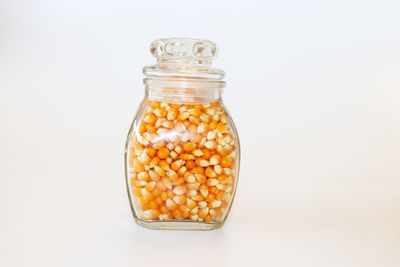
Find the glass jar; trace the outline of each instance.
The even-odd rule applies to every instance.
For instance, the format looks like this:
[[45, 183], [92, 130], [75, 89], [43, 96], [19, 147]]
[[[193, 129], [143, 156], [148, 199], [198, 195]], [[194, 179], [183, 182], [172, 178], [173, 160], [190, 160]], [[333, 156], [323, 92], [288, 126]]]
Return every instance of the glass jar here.
[[128, 134], [125, 150], [125, 162], [126, 182], [130, 203], [134, 218], [139, 225], [154, 229], [179, 229], [208, 230], [222, 227], [227, 217], [235, 194], [239, 171], [240, 153], [238, 136], [233, 122], [222, 102], [224, 72], [211, 66], [212, 60], [216, 58], [218, 50], [215, 43], [205, 40], [177, 38], [157, 40], [151, 44], [151, 54], [157, 58], [157, 64], [144, 68], [145, 97], [140, 106]]

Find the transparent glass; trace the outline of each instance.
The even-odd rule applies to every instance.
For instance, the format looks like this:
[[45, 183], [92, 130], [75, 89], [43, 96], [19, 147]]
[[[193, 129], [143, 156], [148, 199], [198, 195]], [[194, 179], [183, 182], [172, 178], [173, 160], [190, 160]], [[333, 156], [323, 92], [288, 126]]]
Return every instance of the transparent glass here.
[[151, 46], [151, 53], [157, 57], [158, 62], [155, 66], [145, 67], [143, 72], [148, 76], [144, 80], [146, 88], [145, 97], [140, 106], [128, 134], [125, 151], [125, 160], [126, 182], [130, 203], [134, 218], [139, 225], [154, 229], [210, 230], [220, 227], [224, 224], [232, 204], [236, 190], [239, 172], [240, 154], [239, 139], [233, 122], [222, 102], [223, 71], [211, 68], [211, 60], [216, 57], [217, 47], [213, 42], [195, 39], [172, 38], [157, 40]]

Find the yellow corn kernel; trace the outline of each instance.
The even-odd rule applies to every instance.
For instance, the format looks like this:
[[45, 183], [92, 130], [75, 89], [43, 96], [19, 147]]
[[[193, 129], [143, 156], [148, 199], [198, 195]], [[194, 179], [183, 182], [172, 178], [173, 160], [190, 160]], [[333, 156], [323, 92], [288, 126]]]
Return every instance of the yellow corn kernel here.
[[183, 195], [176, 195], [178, 196], [174, 196], [173, 199], [174, 202], [179, 205], [182, 205], [186, 203], [186, 197]]
[[216, 179], [208, 179], [207, 181], [207, 185], [210, 186], [214, 186], [218, 184], [220, 182]]
[[163, 109], [159, 108], [157, 108], [153, 110], [153, 113], [159, 118], [165, 118], [167, 115], [167, 111]]
[[180, 112], [177, 117], [178, 121], [182, 121], [186, 120], [189, 116], [190, 115], [189, 112]]
[[144, 116], [143, 121], [150, 124], [154, 124], [157, 120], [156, 116], [155, 115], [151, 113], [148, 113]]
[[209, 210], [209, 209], [207, 206], [206, 208], [200, 209], [199, 208], [198, 216], [203, 219], [205, 219], [207, 217]]
[[168, 111], [167, 115], [167, 119], [171, 121], [172, 121], [176, 118], [178, 113], [176, 109], [173, 108], [169, 111]]
[[143, 219], [148, 220], [157, 219], [159, 216], [159, 211], [154, 209], [150, 209], [150, 210], [143, 211], [142, 214]]
[[208, 177], [213, 178], [217, 177], [217, 176], [212, 167], [210, 166], [206, 168], [205, 171], [205, 175]]
[[173, 162], [172, 161], [171, 168], [172, 170], [177, 171], [178, 171], [178, 170], [182, 165], [183, 167], [184, 161], [182, 160], [177, 160]]
[[200, 157], [204, 155], [203, 151], [200, 149], [196, 149], [192, 151], [192, 154], [197, 157]]
[[185, 183], [185, 182], [184, 178], [179, 178], [175, 180], [171, 183], [175, 186], [177, 186]]
[[203, 184], [207, 182], [207, 177], [205, 175], [201, 174], [195, 174], [195, 175], [197, 182], [200, 182], [198, 183]]
[[145, 189], [149, 192], [151, 192], [155, 187], [156, 183], [157, 182], [153, 181], [148, 183], [147, 184], [145, 187]]
[[197, 206], [197, 202], [189, 198], [186, 199], [186, 204], [188, 208], [192, 210], [193, 209]]
[[188, 189], [189, 190], [193, 190], [193, 189], [197, 190], [199, 188], [200, 184], [199, 182], [195, 182], [193, 183], [187, 183], [186, 186]]
[[139, 173], [138, 172], [137, 178], [140, 180], [145, 181], [149, 181], [150, 179], [150, 177], [148, 173], [144, 171], [143, 171]]
[[182, 185], [178, 185], [180, 186], [176, 186], [173, 190], [173, 193], [177, 195], [182, 195], [186, 193], [186, 187]]
[[169, 168], [169, 164], [164, 160], [161, 160], [159, 163], [159, 168], [160, 166], [163, 170], [167, 171], [171, 168]]
[[169, 199], [167, 199], [166, 202], [166, 206], [168, 209], [169, 210], [173, 210], [177, 209], [178, 206], [177, 205], [173, 200]]
[[159, 141], [158, 141], [154, 143], [153, 144], [153, 148], [157, 149], [157, 150], [161, 149], [165, 146], [165, 142], [161, 140]]
[[201, 194], [205, 197], [207, 197], [209, 192], [208, 189], [208, 187], [204, 184], [202, 184], [199, 188]]

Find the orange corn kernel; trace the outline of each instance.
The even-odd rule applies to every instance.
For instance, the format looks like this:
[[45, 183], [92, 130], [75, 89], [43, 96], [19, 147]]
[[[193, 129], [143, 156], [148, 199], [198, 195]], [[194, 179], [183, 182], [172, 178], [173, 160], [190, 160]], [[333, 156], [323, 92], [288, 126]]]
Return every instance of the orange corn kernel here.
[[209, 194], [205, 199], [205, 201], [209, 203], [213, 201], [214, 199], [215, 201], [215, 195], [210, 193]]
[[182, 146], [183, 150], [187, 152], [189, 152], [193, 150], [196, 146], [194, 143], [189, 142], [185, 142]]
[[165, 171], [168, 171], [169, 169], [169, 165], [165, 160], [161, 160], [159, 163], [159, 167]]
[[143, 121], [150, 124], [154, 124], [157, 120], [156, 116], [155, 115], [151, 113], [148, 113], [144, 116]]
[[193, 172], [196, 174], [203, 174], [204, 172], [204, 168], [197, 166], [193, 168]]
[[209, 189], [211, 193], [216, 194], [218, 192], [218, 188], [214, 186], [210, 187], [209, 188]]
[[166, 159], [169, 155], [169, 150], [166, 148], [162, 148], [158, 150], [157, 155], [160, 159]]
[[155, 149], [160, 149], [164, 147], [165, 146], [165, 142], [163, 141], [158, 141], [154, 143], [153, 146]]
[[232, 165], [233, 161], [234, 160], [230, 157], [225, 157], [221, 159], [221, 166], [225, 168], [230, 167]]
[[211, 156], [211, 154], [210, 150], [206, 149], [204, 149], [202, 150], [203, 154], [203, 157], [204, 159], [209, 160]]
[[188, 160], [187, 162], [186, 160], [186, 165], [184, 166], [188, 167], [186, 168], [190, 170], [194, 168], [195, 166], [195, 162], [192, 160]]
[[149, 150], [147, 151], [147, 155], [152, 158], [156, 155], [157, 151], [154, 147], [153, 147], [149, 148]]
[[173, 216], [177, 219], [183, 219], [183, 217], [182, 213], [179, 209], [175, 209], [173, 212]]
[[161, 103], [160, 101], [151, 101], [151, 105], [150, 106], [154, 109], [159, 108]]
[[134, 171], [136, 172], [140, 172], [144, 171], [144, 168], [142, 164], [136, 159], [134, 159], [133, 162], [132, 166]]
[[179, 178], [175, 180], [171, 183], [175, 186], [177, 186], [185, 183], [185, 182], [184, 178]]
[[160, 198], [164, 201], [168, 199], [168, 196], [167, 191], [166, 193], [165, 191], [161, 193]]

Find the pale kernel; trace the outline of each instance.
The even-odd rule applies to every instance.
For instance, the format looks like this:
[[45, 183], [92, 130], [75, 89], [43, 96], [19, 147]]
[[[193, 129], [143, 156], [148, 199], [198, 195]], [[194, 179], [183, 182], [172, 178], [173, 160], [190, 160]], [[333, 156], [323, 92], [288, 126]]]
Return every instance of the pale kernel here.
[[182, 166], [178, 171], [179, 172], [177, 172], [179, 176], [183, 176], [186, 172], [187, 170], [186, 166]]
[[206, 127], [204, 123], [200, 124], [197, 128], [197, 133], [204, 133], [206, 129]]
[[149, 199], [153, 198], [152, 197], [151, 193], [150, 193], [144, 188], [143, 187], [140, 191], [143, 197]]
[[196, 164], [202, 167], [205, 167], [209, 166], [209, 162], [207, 160], [201, 159], [196, 159]]
[[194, 189], [190, 190], [185, 194], [190, 198], [195, 197], [193, 196], [197, 195], [198, 191]]
[[186, 130], [186, 126], [181, 122], [177, 122], [179, 123], [176, 123], [174, 129], [179, 132], [184, 132]]
[[198, 203], [198, 207], [201, 209], [208, 207], [207, 206], [207, 202], [205, 201], [201, 201]]
[[143, 211], [142, 214], [143, 219], [148, 220], [155, 219], [159, 217], [159, 211], [154, 209], [150, 209], [150, 210]]
[[208, 179], [207, 184], [209, 186], [215, 186], [220, 182], [216, 179]]
[[222, 202], [218, 200], [213, 200], [210, 204], [210, 208], [216, 208], [220, 207]]
[[169, 142], [166, 147], [170, 150], [174, 150], [174, 148], [175, 148], [173, 143]]
[[220, 160], [220, 156], [218, 155], [213, 155], [212, 157], [211, 155], [210, 161], [210, 165], [215, 165], [219, 164]]
[[181, 186], [183, 185], [179, 186], [178, 186], [173, 189], [173, 192], [177, 195], [183, 195], [186, 191], [186, 190], [185, 186]]
[[159, 176], [155, 171], [151, 170], [150, 169], [149, 174], [151, 179], [154, 180], [158, 180], [160, 177]]
[[169, 211], [170, 210], [174, 210], [178, 207], [176, 203], [172, 200], [171, 199], [167, 199], [166, 201], [166, 205]]
[[215, 165], [214, 168], [215, 173], [218, 175], [222, 174], [223, 170], [221, 166], [219, 165]]
[[172, 184], [171, 180], [165, 177], [163, 178], [162, 179], [162, 183], [166, 188], [171, 189], [172, 189]]
[[175, 119], [177, 115], [177, 113], [176, 109], [171, 109], [168, 113], [167, 115], [167, 119], [171, 121]]
[[170, 155], [173, 159], [177, 159], [178, 155], [175, 151], [171, 151], [170, 154]]
[[224, 174], [228, 176], [228, 175], [232, 175], [232, 169], [228, 168], [224, 168]]
[[155, 173], [159, 176], [161, 176], [159, 177], [165, 176], [165, 170], [164, 170], [160, 167], [159, 166], [155, 166], [154, 169]]
[[198, 189], [200, 185], [200, 183], [199, 182], [196, 182], [192, 183], [188, 183], [187, 186], [188, 189]]
[[175, 146], [175, 152], [179, 154], [183, 153], [182, 152], [182, 147], [180, 146]]
[[192, 183], [196, 182], [196, 178], [192, 173], [188, 172], [184, 174], [185, 181], [187, 181], [188, 183]]
[[181, 195], [176, 195], [178, 196], [174, 196], [173, 199], [174, 202], [179, 205], [182, 205], [186, 203], [186, 197]]
[[170, 129], [171, 128], [174, 126], [173, 122], [168, 120], [165, 120], [162, 124], [163, 127], [166, 128]]
[[208, 131], [207, 138], [208, 140], [212, 140], [216, 138], [216, 135], [214, 131], [210, 131], [209, 133]]
[[167, 176], [173, 180], [178, 179], [178, 175], [174, 170], [170, 169], [169, 169], [167, 175]]
[[204, 187], [202, 186], [198, 189], [200, 189], [200, 193], [205, 197], [207, 197], [209, 192], [207, 186], [204, 185]]
[[[196, 208], [195, 206], [191, 211], [192, 214], [197, 214], [199, 210], [198, 206], [197, 205], [196, 203]], [[195, 201], [193, 202], [197, 203]]]
[[205, 219], [208, 214], [209, 210], [209, 209], [207, 206], [206, 208], [200, 209], [198, 213], [199, 217], [203, 219]]
[[196, 150], [192, 150], [194, 151], [192, 152], [194, 156], [199, 157], [203, 156], [204, 153], [203, 152], [201, 149], [194, 149]]
[[[169, 131], [168, 129], [164, 128], [160, 127], [162, 128], [160, 128], [157, 130], [157, 134], [160, 136], [166, 135]], [[151, 142], [155, 139], [153, 135], [152, 137], [152, 140], [149, 139], [150, 142], [151, 140]]]
[[179, 121], [183, 121], [187, 119], [189, 116], [190, 115], [189, 112], [181, 112], [177, 117], [177, 118]]
[[216, 142], [211, 140], [212, 141], [207, 141], [204, 145], [206, 148], [211, 149], [216, 149], [217, 147], [217, 146]]
[[138, 173], [137, 177], [139, 180], [143, 180], [145, 181], [149, 180], [150, 177], [148, 173], [144, 171], [139, 173]]
[[[177, 160], [173, 162], [172, 161], [171, 168], [172, 170], [177, 171], [180, 167], [184, 165], [184, 161], [182, 160]], [[172, 151], [171, 154], [174, 153], [175, 153], [176, 157], [177, 156], [176, 152]], [[172, 155], [171, 156], [172, 158]]]

